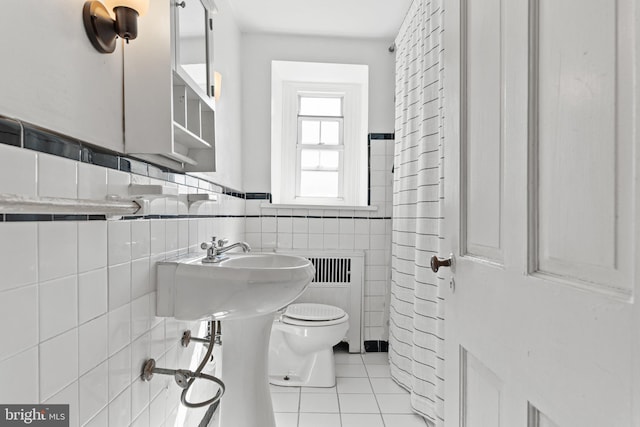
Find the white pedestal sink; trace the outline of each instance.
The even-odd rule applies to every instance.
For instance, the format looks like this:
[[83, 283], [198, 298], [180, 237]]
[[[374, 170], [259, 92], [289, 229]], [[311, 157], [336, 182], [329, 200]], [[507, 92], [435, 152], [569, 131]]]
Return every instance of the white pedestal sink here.
[[268, 382], [268, 347], [274, 312], [297, 298], [304, 290], [313, 277], [314, 269], [309, 260], [301, 257], [269, 253], [229, 254], [229, 258], [217, 263], [201, 263], [202, 254], [193, 254], [185, 257], [158, 263], [157, 315], [184, 320], [214, 319], [223, 321], [222, 369], [221, 378], [227, 387], [220, 405], [220, 427], [275, 427], [274, 418]]

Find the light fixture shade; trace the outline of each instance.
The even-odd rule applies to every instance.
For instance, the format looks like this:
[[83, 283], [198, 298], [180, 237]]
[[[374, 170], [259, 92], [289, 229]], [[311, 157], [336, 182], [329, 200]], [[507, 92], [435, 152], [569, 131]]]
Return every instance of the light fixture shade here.
[[139, 16], [144, 16], [148, 10], [149, 6], [149, 0], [102, 0], [108, 10], [113, 11], [117, 7], [125, 7], [136, 10]]
[[218, 101], [221, 95], [222, 83], [222, 76], [219, 72], [215, 71], [214, 74], [214, 97], [216, 101]]

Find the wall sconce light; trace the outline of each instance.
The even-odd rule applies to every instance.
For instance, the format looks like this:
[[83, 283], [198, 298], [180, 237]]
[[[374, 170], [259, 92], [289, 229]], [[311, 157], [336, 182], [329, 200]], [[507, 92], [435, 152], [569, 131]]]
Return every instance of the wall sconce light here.
[[[143, 16], [147, 12], [149, 5], [149, 0], [104, 0], [104, 5], [99, 1], [89, 1], [85, 2], [83, 10], [83, 19], [85, 28], [87, 35], [95, 49], [102, 53], [111, 53], [115, 50], [116, 44], [116, 39], [118, 36], [127, 41], [137, 38], [137, 20], [139, 16]], [[112, 18], [109, 11], [113, 11], [115, 19]]]
[[222, 76], [219, 72], [215, 71], [214, 74], [214, 97], [216, 101], [218, 101], [221, 95], [222, 83]]

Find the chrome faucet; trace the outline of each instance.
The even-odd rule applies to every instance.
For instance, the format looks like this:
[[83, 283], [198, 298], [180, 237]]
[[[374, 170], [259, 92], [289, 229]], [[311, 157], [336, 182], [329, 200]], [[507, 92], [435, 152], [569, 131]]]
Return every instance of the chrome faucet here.
[[200, 249], [207, 250], [207, 256], [201, 260], [204, 263], [217, 263], [229, 257], [223, 254], [228, 251], [237, 247], [242, 248], [243, 252], [247, 252], [252, 251], [250, 247], [247, 243], [243, 242], [238, 242], [228, 246], [224, 246], [228, 243], [228, 239], [224, 239], [216, 240], [218, 238], [213, 237], [211, 243], [203, 242]]

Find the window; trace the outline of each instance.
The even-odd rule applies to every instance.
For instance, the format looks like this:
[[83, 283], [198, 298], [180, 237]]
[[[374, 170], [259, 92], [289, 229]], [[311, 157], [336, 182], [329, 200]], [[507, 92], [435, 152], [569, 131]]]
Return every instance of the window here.
[[339, 94], [310, 94], [299, 94], [297, 151], [296, 184], [296, 196], [304, 198], [315, 197], [339, 198], [343, 196], [342, 192], [344, 147], [343, 128], [344, 117], [342, 112], [343, 96]]
[[366, 66], [301, 63], [274, 61], [272, 71], [272, 194], [274, 203], [295, 204], [354, 206], [366, 206], [367, 175], [366, 150], [368, 71]]

